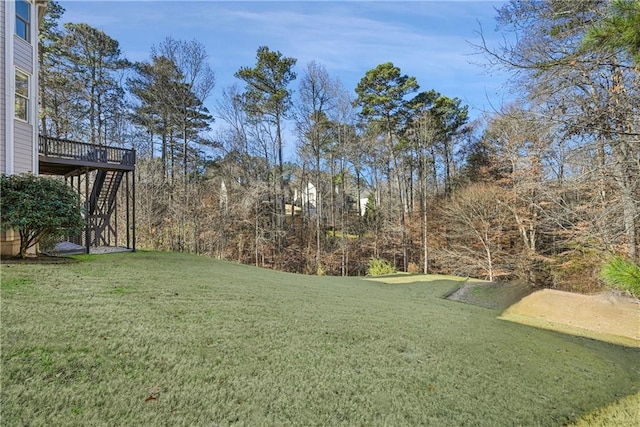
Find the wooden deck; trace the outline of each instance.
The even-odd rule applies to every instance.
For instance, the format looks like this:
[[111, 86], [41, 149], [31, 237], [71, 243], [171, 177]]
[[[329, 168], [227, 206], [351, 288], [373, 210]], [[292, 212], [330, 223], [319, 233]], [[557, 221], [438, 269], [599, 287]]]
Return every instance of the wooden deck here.
[[114, 147], [100, 146], [92, 144], [44, 136], [39, 137], [39, 173], [44, 174], [67, 176], [82, 173], [87, 170], [107, 170], [128, 172], [135, 170], [135, 150]]
[[[68, 237], [77, 244], [84, 245], [87, 254], [92, 247], [111, 246], [119, 247], [122, 239], [118, 238], [120, 228], [126, 235], [126, 248], [135, 250], [135, 179], [131, 176], [135, 170], [136, 150], [98, 145], [40, 135], [39, 140], [39, 174], [64, 176], [67, 183], [78, 192], [83, 202], [86, 226], [81, 235]], [[124, 224], [118, 226], [118, 216]], [[117, 215], [119, 204], [122, 215]]]

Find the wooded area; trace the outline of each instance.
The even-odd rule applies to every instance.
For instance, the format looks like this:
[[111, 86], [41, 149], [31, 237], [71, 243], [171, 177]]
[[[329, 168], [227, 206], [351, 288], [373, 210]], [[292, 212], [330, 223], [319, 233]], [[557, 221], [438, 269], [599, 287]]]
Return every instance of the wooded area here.
[[[148, 61], [132, 64], [122, 55], [117, 41], [87, 24], [62, 23], [63, 8], [50, 1], [40, 40], [42, 135], [137, 149], [138, 248], [193, 252], [244, 263], [309, 274], [362, 275], [371, 259], [384, 259], [402, 271], [460, 274], [492, 280], [521, 279], [539, 285], [587, 291], [599, 289], [598, 273], [603, 261], [615, 254], [640, 261], [640, 3], [631, 0], [547, 1], [511, 1], [498, 11], [498, 28], [507, 35], [502, 46], [488, 46], [480, 28], [475, 47], [489, 65], [513, 72], [511, 84], [520, 99], [472, 122], [461, 99], [421, 88], [417, 77], [405, 75], [397, 64], [385, 62], [366, 72], [356, 88], [346, 88], [319, 63], [297, 64], [297, 60], [265, 46], [257, 47], [256, 62], [236, 71], [237, 84], [221, 89], [219, 99], [212, 100], [215, 78], [202, 43], [167, 38], [152, 48]], [[285, 147], [296, 145], [296, 153], [284, 153]], [[210, 131], [215, 116], [216, 132]]]

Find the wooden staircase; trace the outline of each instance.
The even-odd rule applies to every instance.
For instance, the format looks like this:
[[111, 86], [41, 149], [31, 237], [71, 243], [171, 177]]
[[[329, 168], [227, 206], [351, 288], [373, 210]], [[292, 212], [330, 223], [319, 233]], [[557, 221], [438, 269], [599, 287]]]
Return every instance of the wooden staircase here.
[[[135, 250], [135, 179], [129, 179], [135, 170], [136, 156], [135, 150], [87, 143], [60, 138], [40, 135], [39, 140], [38, 173], [45, 175], [65, 176], [65, 181], [83, 198], [86, 224], [83, 232], [75, 236], [68, 236], [70, 241], [84, 246], [88, 252], [91, 246], [117, 246], [121, 243], [126, 243], [126, 247]], [[126, 238], [118, 240], [118, 228], [126, 231]], [[121, 216], [125, 227], [119, 227], [117, 221]], [[118, 215], [118, 209], [122, 209], [123, 215]], [[118, 196], [121, 186], [125, 190]]]
[[97, 170], [96, 175], [89, 199], [88, 208], [88, 219], [90, 226], [91, 233], [90, 240], [90, 245], [95, 246], [110, 245], [109, 236], [115, 232], [111, 219], [115, 210], [117, 193], [125, 173], [124, 171], [106, 170]]

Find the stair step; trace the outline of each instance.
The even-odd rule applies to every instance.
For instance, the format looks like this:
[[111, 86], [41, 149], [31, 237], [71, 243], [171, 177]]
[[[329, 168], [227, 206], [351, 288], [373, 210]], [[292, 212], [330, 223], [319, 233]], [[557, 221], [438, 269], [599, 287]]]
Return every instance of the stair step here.
[[110, 219], [115, 208], [116, 197], [124, 174], [122, 171], [98, 171], [96, 177], [92, 191], [90, 201], [90, 217], [95, 220], [94, 227], [94, 240], [93, 244], [99, 243], [99, 239], [101, 239], [104, 231], [108, 227], [113, 228], [110, 224]]

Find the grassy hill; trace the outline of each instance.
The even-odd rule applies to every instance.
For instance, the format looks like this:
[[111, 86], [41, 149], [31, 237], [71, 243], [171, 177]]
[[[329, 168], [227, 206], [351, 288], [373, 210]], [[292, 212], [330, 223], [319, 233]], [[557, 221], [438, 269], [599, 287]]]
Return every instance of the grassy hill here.
[[532, 328], [497, 319], [498, 311], [440, 298], [459, 285], [454, 279], [390, 285], [354, 278], [310, 277], [277, 272], [187, 255], [144, 252], [81, 257], [82, 262], [62, 265], [2, 265], [1, 358], [1, 415], [4, 425], [461, 425], [564, 425], [591, 411], [619, 401], [640, 391], [640, 350]]

